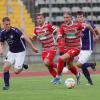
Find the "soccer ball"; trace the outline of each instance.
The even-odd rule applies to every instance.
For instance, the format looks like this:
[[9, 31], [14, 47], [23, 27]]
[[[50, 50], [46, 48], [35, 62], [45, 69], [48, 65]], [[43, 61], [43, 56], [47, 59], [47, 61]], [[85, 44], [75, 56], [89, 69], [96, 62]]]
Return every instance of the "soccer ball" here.
[[65, 81], [65, 86], [69, 89], [75, 88], [76, 84], [75, 80], [72, 78], [67, 78]]

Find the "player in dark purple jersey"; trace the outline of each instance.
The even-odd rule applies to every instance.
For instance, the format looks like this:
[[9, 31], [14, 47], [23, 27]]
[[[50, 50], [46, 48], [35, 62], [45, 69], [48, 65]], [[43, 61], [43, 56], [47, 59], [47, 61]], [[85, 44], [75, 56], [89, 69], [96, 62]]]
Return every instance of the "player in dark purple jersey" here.
[[23, 65], [26, 53], [26, 47], [25, 42], [27, 42], [29, 44], [33, 51], [37, 53], [38, 51], [34, 46], [29, 38], [17, 28], [11, 26], [10, 21], [11, 20], [7, 17], [4, 17], [2, 21], [3, 21], [3, 24], [4, 28], [1, 32], [0, 39], [0, 54], [3, 54], [3, 50], [4, 44], [6, 41], [9, 47], [9, 50], [6, 57], [4, 67], [3, 65], [3, 69], [4, 85], [3, 90], [8, 90], [10, 85], [9, 84], [9, 80], [10, 76], [9, 74], [9, 70], [12, 65], [14, 65], [14, 71], [17, 75], [18, 74], [23, 70]]
[[[89, 63], [88, 61], [90, 58], [92, 54], [93, 50], [94, 43], [93, 34], [89, 29], [86, 29], [82, 31], [82, 36], [83, 34], [82, 39], [82, 48], [80, 54], [78, 56], [79, 58], [77, 64], [78, 67], [82, 68], [82, 71], [84, 75], [88, 81], [88, 82], [89, 85], [93, 85], [92, 78], [91, 80], [90, 74], [88, 70], [88, 67], [91, 67], [94, 71], [95, 69], [96, 63], [92, 62], [94, 63]], [[85, 23], [91, 25], [93, 29], [97, 32], [98, 32], [98, 30], [93, 23], [90, 22], [92, 21], [90, 21], [86, 19], [85, 20], [84, 13], [83, 11], [78, 11], [77, 14], [77, 21], [83, 23]]]

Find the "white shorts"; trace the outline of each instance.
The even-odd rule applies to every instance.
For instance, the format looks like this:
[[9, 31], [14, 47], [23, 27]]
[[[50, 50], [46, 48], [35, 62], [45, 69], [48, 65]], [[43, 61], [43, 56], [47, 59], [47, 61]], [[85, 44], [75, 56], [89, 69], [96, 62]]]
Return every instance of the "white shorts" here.
[[86, 63], [90, 58], [92, 54], [93, 51], [91, 50], [81, 50], [80, 54], [78, 56], [78, 62], [80, 62], [82, 64]]
[[7, 56], [5, 60], [5, 61], [9, 62], [13, 65], [14, 63], [14, 67], [18, 69], [22, 69], [22, 65], [23, 65], [25, 59], [26, 51], [21, 52], [17, 53], [13, 53], [9, 51], [8, 50]]

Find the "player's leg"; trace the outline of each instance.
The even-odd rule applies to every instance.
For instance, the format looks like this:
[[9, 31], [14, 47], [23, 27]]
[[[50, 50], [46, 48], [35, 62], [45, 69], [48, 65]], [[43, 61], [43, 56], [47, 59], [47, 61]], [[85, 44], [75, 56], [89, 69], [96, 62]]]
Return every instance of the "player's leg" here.
[[[60, 52], [59, 54], [61, 57], [64, 53], [65, 52]], [[66, 62], [64, 62], [64, 67], [66, 67]]]
[[88, 50], [84, 51], [86, 50], [82, 50], [79, 55], [79, 60], [78, 58], [77, 66], [81, 68], [83, 73], [85, 77], [88, 81], [89, 84], [90, 82], [90, 85], [93, 85], [93, 83], [89, 72], [88, 69], [89, 66], [93, 66], [93, 63], [86, 63], [89, 59], [92, 53], [92, 51], [86, 51]]
[[76, 76], [77, 80], [77, 84], [81, 83], [80, 82], [80, 77], [81, 75], [76, 66], [73, 65], [73, 61], [74, 57], [76, 57], [80, 52], [81, 51], [75, 48], [70, 49], [67, 53], [71, 56], [70, 57], [67, 61], [67, 64], [70, 71]]
[[42, 52], [42, 58], [45, 65], [48, 69], [50, 73], [53, 77], [56, 77], [57, 73], [55, 69], [56, 67], [57, 69], [57, 65], [56, 62], [55, 64], [53, 60], [56, 54], [56, 51], [52, 50], [48, 50], [50, 51]]
[[93, 83], [89, 72], [87, 68], [87, 67], [84, 66], [84, 63], [82, 66], [82, 71], [85, 77], [88, 81], [89, 84], [92, 85], [93, 85]]
[[[64, 62], [68, 61], [67, 62], [67, 64], [71, 64], [72, 63], [70, 63], [75, 56], [79, 54], [80, 50], [76, 49], [69, 49], [65, 51], [67, 52], [66, 53], [58, 58], [58, 74], [55, 79], [54, 82], [55, 84], [58, 83], [58, 79], [59, 80], [64, 66]], [[71, 65], [72, 66], [68, 65], [71, 67], [69, 68], [71, 71], [72, 72], [77, 76], [78, 74], [76, 67]]]
[[15, 74], [19, 74], [23, 69], [23, 65], [25, 58], [26, 52], [24, 51], [25, 52], [16, 53], [15, 56], [15, 61], [14, 70]]
[[94, 62], [87, 62], [82, 65], [86, 67], [86, 68], [91, 67], [93, 71], [96, 71], [96, 67], [95, 69], [96, 63]]
[[8, 90], [10, 85], [9, 81], [10, 77], [9, 70], [11, 66], [14, 62], [14, 59], [15, 55], [13, 53], [9, 52], [8, 51], [7, 56], [5, 60], [5, 63], [3, 67], [3, 75], [4, 83], [3, 90]]

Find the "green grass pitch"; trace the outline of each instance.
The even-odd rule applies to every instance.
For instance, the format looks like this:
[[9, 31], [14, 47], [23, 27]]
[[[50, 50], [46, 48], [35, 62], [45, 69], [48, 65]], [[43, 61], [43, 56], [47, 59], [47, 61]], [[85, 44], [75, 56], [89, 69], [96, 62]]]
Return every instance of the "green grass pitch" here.
[[[0, 100], [99, 100], [100, 96], [100, 75], [92, 75], [93, 80], [94, 82], [94, 86], [88, 86], [86, 85], [86, 81], [84, 77], [82, 75], [81, 83], [78, 87], [77, 85], [74, 89], [67, 89], [65, 85], [64, 86], [64, 81], [66, 78], [65, 74], [62, 78], [62, 84], [58, 85], [52, 85], [50, 82], [50, 80], [53, 78], [49, 76], [33, 77], [28, 77], [30, 78], [23, 77], [17, 78], [19, 77], [11, 78], [10, 83], [11, 81], [11, 85], [10, 90], [5, 90], [7, 91], [2, 90], [2, 79], [0, 79]], [[69, 75], [68, 77], [70, 77]]]

